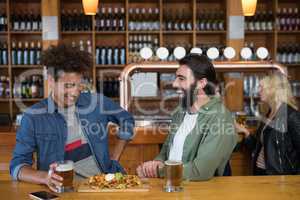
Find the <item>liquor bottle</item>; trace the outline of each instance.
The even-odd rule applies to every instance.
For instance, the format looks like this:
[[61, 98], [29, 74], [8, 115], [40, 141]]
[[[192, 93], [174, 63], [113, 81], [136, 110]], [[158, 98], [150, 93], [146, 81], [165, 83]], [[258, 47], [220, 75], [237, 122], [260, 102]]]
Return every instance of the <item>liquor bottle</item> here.
[[109, 7], [107, 12], [105, 16], [105, 30], [108, 31], [112, 31], [112, 9], [113, 8]]
[[20, 80], [19, 78], [15, 76], [14, 78], [15, 82], [14, 80], [13, 93], [13, 97], [16, 98], [21, 98], [21, 85]]
[[123, 7], [122, 7], [120, 11], [117, 16], [118, 20], [118, 30], [123, 31], [125, 31], [125, 11]]
[[41, 47], [41, 43], [42, 42], [38, 41], [36, 51], [36, 64], [39, 65], [40, 65], [40, 60], [42, 48]]
[[106, 23], [106, 18], [105, 20], [106, 14], [105, 15], [106, 11], [105, 7], [102, 7], [101, 9], [101, 13], [100, 17], [101, 15], [100, 22], [100, 27], [99, 31], [105, 31]]
[[6, 77], [5, 76], [1, 76], [0, 79], [0, 98], [4, 98], [5, 96], [5, 83], [6, 79], [5, 81]]
[[74, 27], [73, 23], [73, 19], [71, 10], [67, 10], [66, 19], [66, 30], [64, 31], [74, 31], [73, 28], [74, 30], [73, 25]]
[[103, 45], [100, 49], [100, 64], [102, 65], [106, 65], [107, 64], [106, 60], [107, 56], [107, 51], [105, 46]]
[[82, 51], [86, 50], [84, 49], [83, 40], [80, 40], [79, 43], [79, 49]]
[[31, 79], [32, 79], [31, 84], [31, 89], [30, 87], [31, 93], [31, 98], [38, 98], [39, 96], [39, 89], [38, 80], [37, 76], [32, 76]]
[[172, 9], [165, 9], [164, 12], [165, 29], [167, 30], [171, 30], [175, 29], [173, 28], [174, 26], [173, 20], [172, 13], [175, 14], [170, 10]]
[[38, 14], [33, 14], [32, 10], [31, 13], [31, 17], [29, 18], [33, 19], [32, 22], [32, 31], [39, 31], [39, 19]]
[[26, 14], [24, 16], [26, 24], [26, 26], [25, 30], [27, 31], [31, 31], [32, 29], [33, 20], [32, 22], [33, 18], [34, 19], [32, 11], [30, 11], [32, 12], [28, 14], [30, 15]]
[[298, 8], [295, 8], [294, 11], [296, 14], [294, 15], [298, 16], [296, 18], [296, 23], [295, 30], [298, 30], [299, 32], [300, 28], [300, 11], [299, 13]]
[[44, 93], [43, 80], [42, 76], [38, 76], [38, 82], [37, 80], [38, 86], [39, 98], [43, 98], [44, 97]]
[[133, 8], [129, 8], [129, 12], [128, 10], [129, 16], [129, 22], [128, 27], [130, 31], [135, 30], [136, 30], [136, 24], [137, 24], [136, 20], [136, 16], [134, 12], [134, 9]]
[[125, 43], [120, 43], [119, 49], [120, 57], [120, 63], [121, 65], [125, 65], [126, 63], [126, 50], [124, 44]]
[[26, 20], [24, 12], [21, 13], [23, 14], [19, 14], [19, 30], [22, 31], [26, 30]]
[[7, 44], [5, 43], [2, 44], [1, 53], [1, 59], [0, 64], [3, 65], [7, 65], [8, 63], [8, 51]]
[[287, 30], [287, 16], [288, 18], [287, 14], [288, 16], [287, 11], [287, 10], [288, 9], [284, 8], [282, 10], [280, 21], [280, 30], [285, 31]]
[[19, 30], [20, 26], [19, 25], [19, 17], [18, 19], [19, 16], [15, 13], [14, 12], [11, 16], [11, 26], [13, 31], [15, 31]]
[[205, 28], [205, 17], [204, 19], [205, 15], [203, 14], [203, 10], [202, 12], [199, 8], [197, 11], [198, 15], [197, 13], [198, 22], [197, 25], [197, 30], [204, 30]]
[[38, 50], [36, 50], [34, 42], [31, 42], [29, 52], [29, 64], [32, 65], [36, 65], [37, 61], [36, 63], [36, 51]]
[[67, 31], [69, 29], [68, 24], [67, 17], [68, 19], [68, 17], [64, 9], [61, 11], [61, 19], [60, 17], [61, 23], [61, 30], [63, 31]]
[[10, 98], [11, 89], [10, 88], [10, 81], [9, 77], [6, 77], [6, 87], [4, 93], [5, 98]]
[[23, 98], [27, 98], [28, 94], [27, 96], [27, 79], [25, 77], [21, 77], [21, 97]]
[[118, 21], [118, 11], [119, 13], [118, 7], [115, 7], [112, 15], [112, 31], [118, 31], [119, 30]]
[[11, 57], [12, 61], [11, 59], [12, 62], [12, 65], [17, 65], [17, 59], [18, 61], [17, 56], [16, 42], [14, 40], [12, 43], [12, 51], [11, 49], [12, 53]]
[[98, 46], [96, 46], [95, 57], [96, 62], [95, 60], [97, 66], [98, 65], [100, 64], [99, 58], [100, 60], [100, 47]]
[[120, 51], [119, 53], [120, 49], [117, 47], [116, 46], [113, 50], [113, 64], [116, 65], [120, 64]]
[[30, 57], [29, 52], [29, 46], [27, 41], [26, 40], [24, 44], [23, 55], [23, 63], [24, 65], [28, 65], [29, 63], [30, 58], [29, 55]]
[[112, 65], [112, 55], [113, 51], [111, 46], [108, 46], [106, 50], [106, 59], [107, 63], [105, 64]]
[[209, 30], [208, 31], [212, 29], [212, 25], [211, 27], [212, 23], [212, 12], [210, 9], [206, 14], [205, 29], [205, 30]]
[[87, 53], [88, 51], [91, 55], [92, 53], [92, 48], [91, 41], [89, 40], [86, 41], [87, 49]]
[[23, 55], [22, 43], [20, 42], [18, 42], [17, 55], [17, 63], [15, 64], [19, 65], [23, 65], [24, 62], [23, 59], [24, 58]]
[[180, 21], [182, 12], [181, 14], [181, 12], [177, 10], [176, 13], [173, 23], [173, 30], [178, 31], [180, 30]]
[[225, 21], [226, 17], [224, 11], [220, 11], [218, 16], [219, 20], [218, 27], [219, 30], [225, 30]]
[[268, 31], [272, 31], [273, 29], [273, 22], [274, 24], [273, 20], [274, 22], [273, 17], [273, 13], [270, 9], [270, 11], [268, 11], [267, 18], [267, 29]]
[[0, 18], [0, 31], [2, 32], [3, 31], [7, 31], [7, 17], [5, 11], [1, 11]]
[[31, 89], [32, 81], [30, 77], [27, 78], [26, 91], [26, 98], [31, 98], [32, 97], [32, 93]]

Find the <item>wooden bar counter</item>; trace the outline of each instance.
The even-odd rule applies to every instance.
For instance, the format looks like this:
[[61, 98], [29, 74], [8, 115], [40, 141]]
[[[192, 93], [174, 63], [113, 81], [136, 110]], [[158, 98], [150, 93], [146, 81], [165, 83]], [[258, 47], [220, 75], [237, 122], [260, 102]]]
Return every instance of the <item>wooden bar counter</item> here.
[[[162, 191], [163, 179], [149, 179], [150, 186], [150, 190], [146, 192], [98, 193], [79, 193], [75, 192], [69, 193], [59, 194], [60, 199], [73, 200], [86, 199], [84, 200], [93, 199], [99, 199], [106, 200], [114, 199], [131, 200], [136, 199], [155, 200], [159, 199], [170, 200], [176, 199], [189, 200], [193, 199], [202, 200], [214, 200], [218, 199], [223, 200], [261, 200], [300, 200], [300, 176], [263, 176], [259, 177], [249, 176], [237, 176], [233, 177], [217, 177], [209, 181], [203, 182], [184, 182], [184, 191], [176, 193], [167, 193]], [[47, 190], [46, 186], [35, 185], [26, 183], [9, 181], [0, 181], [0, 193], [3, 199], [14, 200], [29, 199], [28, 194], [32, 192], [43, 190]]]

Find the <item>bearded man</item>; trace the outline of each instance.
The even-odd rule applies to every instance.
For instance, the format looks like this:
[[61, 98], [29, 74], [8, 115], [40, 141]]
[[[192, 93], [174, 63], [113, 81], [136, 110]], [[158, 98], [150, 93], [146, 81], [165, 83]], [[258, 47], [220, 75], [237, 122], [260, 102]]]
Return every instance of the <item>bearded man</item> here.
[[222, 176], [231, 156], [231, 154], [237, 142], [237, 139], [231, 114], [222, 103], [219, 95], [216, 95], [216, 86], [217, 82], [216, 73], [213, 65], [205, 55], [190, 54], [179, 60], [179, 67], [176, 72], [176, 78], [172, 86], [177, 89], [181, 99], [181, 104], [175, 111], [172, 117], [170, 132], [167, 137], [158, 156], [154, 160], [143, 163], [137, 169], [137, 174], [141, 177], [147, 177], [151, 178], [164, 176], [164, 161], [169, 160], [183, 162], [183, 178], [187, 180], [207, 180], [215, 176]]

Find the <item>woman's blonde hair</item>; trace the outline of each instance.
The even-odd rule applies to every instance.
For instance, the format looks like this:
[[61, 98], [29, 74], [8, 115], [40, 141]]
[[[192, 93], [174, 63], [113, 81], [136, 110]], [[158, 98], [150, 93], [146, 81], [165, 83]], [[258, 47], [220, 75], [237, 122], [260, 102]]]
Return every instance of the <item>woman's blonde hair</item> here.
[[278, 73], [274, 73], [272, 74], [267, 76], [263, 78], [262, 78], [261, 82], [263, 89], [264, 92], [266, 96], [266, 100], [269, 105], [270, 106], [272, 111], [276, 111], [280, 104], [285, 103], [297, 110], [297, 104], [295, 99], [292, 93], [291, 86], [288, 79], [287, 78], [284, 74]]

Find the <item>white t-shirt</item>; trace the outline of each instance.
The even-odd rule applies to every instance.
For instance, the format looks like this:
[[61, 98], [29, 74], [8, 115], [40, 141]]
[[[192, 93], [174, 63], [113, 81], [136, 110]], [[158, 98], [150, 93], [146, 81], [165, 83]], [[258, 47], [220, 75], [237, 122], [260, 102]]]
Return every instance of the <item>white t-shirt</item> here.
[[193, 129], [195, 127], [198, 115], [198, 113], [194, 114], [190, 114], [187, 112], [184, 117], [184, 119], [177, 131], [174, 137], [172, 146], [171, 146], [168, 160], [182, 161], [182, 156], [184, 143], [186, 138], [188, 135]]

